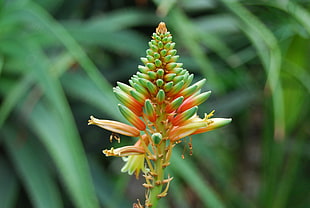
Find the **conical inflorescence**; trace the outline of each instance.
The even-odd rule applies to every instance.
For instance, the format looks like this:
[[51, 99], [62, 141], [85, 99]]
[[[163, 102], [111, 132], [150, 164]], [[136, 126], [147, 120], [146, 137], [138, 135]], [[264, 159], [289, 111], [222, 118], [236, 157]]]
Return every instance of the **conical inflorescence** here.
[[[113, 132], [134, 137], [138, 137], [138, 141], [134, 145], [102, 151], [108, 156], [117, 156], [125, 158], [126, 164], [121, 171], [131, 174], [135, 173], [138, 178], [140, 171], [144, 172], [144, 176], [147, 182], [142, 185], [147, 189], [145, 204], [146, 207], [156, 207], [159, 199], [167, 195], [169, 184], [172, 178], [165, 176], [164, 171], [166, 167], [170, 164], [170, 158], [173, 147], [183, 138], [195, 134], [206, 132], [228, 124], [232, 119], [218, 118], [210, 118], [214, 113], [205, 114], [205, 118], [200, 118], [197, 114], [198, 106], [208, 99], [212, 92], [201, 92], [202, 87], [206, 82], [205, 78], [193, 84], [194, 75], [189, 73], [186, 69], [182, 68], [183, 64], [177, 62], [179, 57], [170, 33], [167, 29], [165, 23], [161, 22], [158, 26], [149, 43], [149, 49], [146, 50], [146, 57], [141, 58], [143, 65], [138, 65], [138, 72], [131, 77], [128, 84], [117, 82], [114, 92], [121, 104], [118, 106], [121, 113], [132, 125], [132, 126], [116, 121], [102, 120], [91, 117], [88, 124], [94, 124]], [[135, 207], [143, 207], [139, 202]]]

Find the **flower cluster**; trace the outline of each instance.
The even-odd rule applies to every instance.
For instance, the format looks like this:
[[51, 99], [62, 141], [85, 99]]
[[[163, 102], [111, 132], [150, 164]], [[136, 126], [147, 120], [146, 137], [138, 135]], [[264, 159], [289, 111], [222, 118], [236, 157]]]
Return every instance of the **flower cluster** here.
[[[128, 84], [118, 82], [114, 90], [115, 95], [121, 103], [118, 106], [121, 113], [133, 126], [116, 121], [104, 120], [97, 119], [91, 116], [88, 124], [93, 124], [110, 131], [120, 134], [139, 138], [134, 145], [102, 151], [107, 156], [114, 156], [123, 157], [126, 162], [125, 166], [122, 168], [122, 172], [135, 173], [137, 177], [142, 170], [146, 181], [143, 185], [147, 188], [145, 206], [148, 207], [156, 207], [158, 199], [167, 195], [169, 183], [172, 179], [168, 176], [165, 180], [164, 170], [170, 163], [170, 158], [173, 147], [183, 138], [192, 135], [209, 131], [225, 125], [232, 121], [231, 119], [217, 118], [212, 118], [213, 112], [205, 114], [204, 118], [200, 118], [197, 114], [198, 106], [208, 99], [212, 92], [201, 92], [201, 89], [207, 80], [203, 79], [193, 84], [192, 83], [194, 75], [189, 73], [186, 69], [182, 68], [183, 64], [177, 62], [179, 57], [176, 53], [175, 44], [172, 40], [172, 35], [167, 30], [165, 23], [161, 22], [152, 36], [152, 40], [149, 43], [149, 49], [146, 50], [146, 57], [141, 58], [143, 65], [138, 66], [139, 71], [131, 77]], [[135, 207], [143, 207], [139, 202]]]

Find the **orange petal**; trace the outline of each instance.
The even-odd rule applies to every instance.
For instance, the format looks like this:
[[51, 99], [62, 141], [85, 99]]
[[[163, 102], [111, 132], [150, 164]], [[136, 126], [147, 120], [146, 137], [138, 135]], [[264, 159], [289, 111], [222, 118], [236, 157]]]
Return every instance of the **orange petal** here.
[[173, 142], [185, 137], [191, 135], [198, 129], [206, 126], [206, 123], [202, 122], [193, 122], [188, 124], [187, 124], [183, 126], [175, 127], [169, 132], [169, 139]]
[[145, 153], [145, 149], [144, 151], [143, 147], [131, 146], [126, 146], [115, 149], [113, 148], [112, 148], [109, 150], [103, 150], [103, 153], [107, 156], [114, 156], [123, 157], [133, 155], [138, 155], [143, 154]]
[[205, 122], [208, 122], [207, 126], [205, 127], [200, 128], [193, 132], [192, 135], [202, 133], [216, 129], [226, 125], [230, 123], [233, 120], [230, 118], [211, 118], [213, 119], [209, 119]]
[[140, 135], [140, 131], [136, 128], [132, 126], [116, 121], [108, 120], [104, 120], [98, 119], [92, 116], [90, 116], [90, 120], [88, 120], [88, 125], [96, 125], [104, 129], [117, 133], [124, 135], [133, 137], [137, 137]]

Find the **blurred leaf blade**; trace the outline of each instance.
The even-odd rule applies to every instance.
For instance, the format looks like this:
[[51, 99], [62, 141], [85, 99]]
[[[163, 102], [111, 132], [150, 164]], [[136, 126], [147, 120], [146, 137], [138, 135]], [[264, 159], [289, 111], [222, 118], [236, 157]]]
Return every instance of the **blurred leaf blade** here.
[[200, 196], [204, 204], [204, 206], [209, 207], [219, 207], [217, 208], [225, 207], [223, 203], [218, 196], [212, 189], [206, 181], [199, 173], [199, 172], [193, 163], [188, 160], [183, 160], [181, 157], [181, 153], [175, 149], [173, 154], [172, 155], [171, 161], [174, 165], [170, 167], [173, 171], [175, 174], [179, 174], [184, 179], [182, 180], [186, 180], [188, 184], [191, 184], [191, 187], [195, 190], [196, 194]]
[[1, 183], [0, 190], [0, 207], [12, 208], [15, 207], [15, 204], [19, 187], [17, 180], [17, 178], [13, 171], [11, 167], [9, 167], [8, 162], [1, 158], [0, 161], [0, 185]]
[[[32, 53], [36, 53], [36, 56], [30, 62], [35, 69], [35, 78], [41, 88], [47, 97], [52, 108], [48, 108], [45, 106], [38, 103], [33, 110], [32, 116], [30, 118], [34, 129], [41, 140], [45, 145], [57, 165], [65, 183], [66, 183], [73, 200], [77, 207], [88, 207], [86, 206], [98, 207], [93, 185], [91, 180], [86, 158], [78, 134], [71, 112], [59, 82], [52, 76], [49, 75], [50, 71], [44, 67], [51, 65], [41, 52], [37, 47], [32, 47]], [[42, 120], [49, 122], [49, 124], [43, 123]], [[51, 131], [51, 129], [53, 125], [54, 131]], [[52, 134], [56, 132], [56, 136]]]
[[[47, 149], [50, 153], [54, 160], [56, 165], [58, 168], [65, 184], [67, 185], [69, 193], [71, 194], [73, 202], [75, 203], [77, 207], [81, 207], [88, 206], [97, 207], [97, 202], [93, 189], [91, 180], [88, 171], [86, 160], [83, 152], [81, 148], [81, 144], [75, 139], [63, 133], [61, 123], [57, 122], [62, 120], [56, 115], [49, 113], [43, 106], [39, 105], [34, 109], [31, 119], [34, 130], [38, 135], [41, 140], [45, 145]], [[47, 121], [44, 123], [41, 121], [43, 120]]]
[[276, 139], [282, 140], [285, 135], [285, 118], [283, 102], [283, 95], [280, 78], [281, 61], [281, 51], [279, 47], [276, 39], [270, 30], [244, 7], [237, 2], [233, 2], [225, 0], [221, 1], [237, 16], [247, 25], [248, 29], [251, 29], [250, 33], [245, 30], [243, 31], [250, 35], [254, 39], [261, 39], [266, 45], [268, 47], [269, 57], [265, 56], [265, 51], [257, 43], [257, 41], [254, 41], [260, 55], [266, 71], [267, 75], [267, 82], [269, 86], [272, 93], [273, 104], [275, 120], [274, 124], [275, 128], [275, 135]]
[[31, 75], [27, 75], [29, 76], [24, 77], [24, 79], [17, 84], [16, 85], [13, 89], [12, 89], [9, 91], [11, 92], [6, 95], [2, 104], [0, 107], [0, 128], [1, 128], [6, 119], [9, 115], [11, 111], [15, 108], [17, 104], [20, 100], [23, 95], [27, 92], [27, 89], [29, 89], [32, 83], [31, 79]]
[[85, 52], [70, 35], [65, 29], [62, 25], [55, 21], [49, 14], [36, 4], [29, 2], [26, 8], [20, 8], [23, 16], [27, 14], [27, 13], [31, 14], [31, 18], [34, 18], [35, 21], [39, 21], [42, 25], [53, 33], [64, 45], [72, 55], [81, 65], [90, 78], [94, 81], [99, 88], [103, 90], [110, 86], [104, 78], [98, 71], [98, 70], [94, 64], [89, 58]]
[[5, 139], [4, 141], [11, 157], [17, 170], [21, 173], [22, 179], [24, 181], [29, 194], [32, 201], [33, 206], [39, 208], [48, 208], [63, 207], [62, 200], [60, 196], [59, 191], [55, 182], [52, 178], [45, 165], [41, 158], [36, 151], [36, 145], [29, 140], [25, 142], [21, 145], [18, 145], [17, 137], [12, 131], [7, 129], [4, 133], [5, 133]]
[[189, 21], [185, 14], [178, 8], [175, 8], [175, 9], [171, 11], [171, 18], [175, 27], [174, 29], [178, 32], [178, 34], [182, 35], [183, 43], [188, 49], [192, 54], [195, 60], [199, 66], [203, 75], [205, 76], [213, 87], [220, 91], [223, 90], [223, 86], [221, 86], [221, 82], [219, 82], [213, 67], [210, 61], [207, 56], [204, 52], [201, 47], [195, 40], [196, 37], [198, 32], [197, 31], [193, 24]]

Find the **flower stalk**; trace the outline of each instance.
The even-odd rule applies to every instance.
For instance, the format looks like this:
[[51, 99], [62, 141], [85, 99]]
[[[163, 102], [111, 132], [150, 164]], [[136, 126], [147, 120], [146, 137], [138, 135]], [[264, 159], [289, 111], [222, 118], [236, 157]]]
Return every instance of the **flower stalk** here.
[[[206, 132], [223, 126], [231, 122], [231, 119], [219, 118], [212, 118], [214, 110], [201, 119], [197, 114], [198, 106], [207, 100], [211, 93], [211, 91], [200, 93], [202, 87], [205, 83], [207, 79], [203, 79], [191, 85], [194, 75], [189, 73], [186, 69], [182, 68], [183, 64], [177, 62], [179, 57], [170, 33], [167, 29], [165, 23], [161, 22], [158, 26], [149, 43], [149, 49], [146, 50], [146, 57], [141, 58], [143, 65], [138, 66], [138, 72], [129, 79], [129, 85], [119, 82], [114, 89], [115, 94], [122, 104], [119, 104], [119, 110], [132, 126], [116, 121], [102, 120], [91, 117], [88, 124], [96, 125], [100, 127], [113, 132], [112, 137], [116, 133], [138, 138], [137, 142], [133, 145], [102, 151], [107, 156], [112, 156], [123, 157], [126, 163], [121, 171], [131, 174], [135, 173], [137, 178], [142, 170], [145, 181], [143, 185], [146, 189], [146, 198], [143, 206], [139, 201], [132, 206], [138, 208], [156, 208], [160, 199], [164, 197], [168, 194], [169, 186], [173, 178], [165, 174], [166, 167], [170, 165], [170, 159], [174, 146], [181, 142], [183, 138], [196, 134]], [[118, 141], [120, 137], [115, 137]]]

